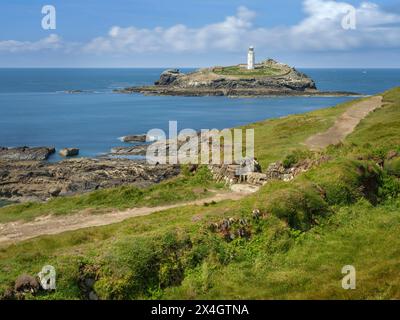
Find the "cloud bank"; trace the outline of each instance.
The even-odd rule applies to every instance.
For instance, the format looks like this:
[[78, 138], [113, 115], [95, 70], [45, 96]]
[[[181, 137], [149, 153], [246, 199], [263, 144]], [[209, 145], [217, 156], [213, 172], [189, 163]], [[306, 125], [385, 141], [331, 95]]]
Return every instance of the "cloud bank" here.
[[157, 27], [151, 29], [132, 26], [125, 27], [113, 26], [106, 35], [94, 38], [85, 43], [73, 46], [63, 42], [56, 34], [35, 42], [24, 42], [12, 40], [0, 41], [0, 52], [11, 52], [36, 51], [45, 49], [64, 50], [73, 47], [75, 52], [83, 52], [89, 54], [123, 54], [152, 52], [183, 53], [199, 53], [211, 50], [219, 52], [234, 52], [243, 50], [250, 45], [274, 51], [289, 50], [304, 52], [311, 51], [329, 51], [336, 50], [341, 51], [363, 49], [400, 48], [400, 15], [383, 11], [376, 3], [364, 2], [355, 8], [356, 24], [356, 30], [345, 30], [342, 26], [342, 19], [353, 8], [349, 3], [330, 0], [303, 0], [303, 7], [306, 17], [296, 25], [271, 28], [255, 26], [256, 13], [244, 6], [239, 7], [235, 15], [226, 17], [222, 22], [210, 24], [197, 28], [191, 28], [181, 23], [167, 28]]
[[34, 42], [28, 41], [7, 40], [1, 41], [0, 39], [0, 52], [8, 52], [12, 53], [25, 52], [31, 52], [43, 50], [49, 50], [47, 49], [55, 50], [63, 48], [64, 46], [60, 37], [56, 34], [52, 34], [47, 37]]
[[112, 27], [107, 36], [95, 38], [83, 47], [86, 52], [113, 52], [117, 53], [132, 52], [200, 52], [210, 50], [239, 51], [250, 45], [271, 50], [296, 50], [300, 51], [331, 50], [350, 50], [362, 48], [400, 48], [400, 27], [394, 24], [400, 23], [400, 15], [384, 12], [377, 4], [365, 2], [355, 9], [356, 23], [356, 30], [345, 30], [342, 26], [342, 20], [354, 7], [344, 2], [338, 2], [330, 0], [304, 0], [302, 6], [307, 17], [297, 25], [277, 28], [270, 28], [254, 27], [254, 21], [256, 13], [243, 6], [238, 8], [236, 15], [226, 17], [223, 22], [207, 25], [200, 28], [191, 28], [180, 24], [167, 28], [142, 29], [134, 27]]

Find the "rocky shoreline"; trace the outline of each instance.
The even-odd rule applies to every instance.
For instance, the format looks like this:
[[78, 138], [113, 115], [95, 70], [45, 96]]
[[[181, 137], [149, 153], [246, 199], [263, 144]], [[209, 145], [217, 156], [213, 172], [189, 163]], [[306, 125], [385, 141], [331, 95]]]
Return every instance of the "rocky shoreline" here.
[[78, 194], [104, 188], [109, 188], [124, 185], [133, 185], [139, 187], [145, 187], [178, 175], [181, 172], [179, 166], [167, 165], [150, 165], [143, 162], [126, 159], [99, 159], [79, 158], [64, 160], [59, 162], [35, 161], [30, 160], [26, 161], [14, 161], [0, 160], [0, 198], [18, 202], [33, 201], [44, 201], [54, 197]]
[[0, 160], [17, 161], [33, 160], [40, 161], [46, 160], [56, 151], [54, 147], [29, 147], [26, 146], [22, 147], [10, 148], [4, 147], [0, 147]]
[[175, 88], [167, 86], [148, 86], [146, 87], [133, 87], [115, 90], [115, 92], [128, 94], [137, 93], [145, 95], [166, 96], [180, 96], [191, 97], [214, 96], [224, 96], [238, 98], [266, 97], [283, 96], [292, 96], [315, 97], [337, 97], [360, 96], [360, 94], [351, 92], [337, 91], [330, 92], [328, 91], [323, 92], [316, 90], [299, 91], [280, 89], [265, 89], [261, 88], [255, 89], [214, 89], [212, 88], [208, 89], [198, 88], [194, 89], [188, 88]]

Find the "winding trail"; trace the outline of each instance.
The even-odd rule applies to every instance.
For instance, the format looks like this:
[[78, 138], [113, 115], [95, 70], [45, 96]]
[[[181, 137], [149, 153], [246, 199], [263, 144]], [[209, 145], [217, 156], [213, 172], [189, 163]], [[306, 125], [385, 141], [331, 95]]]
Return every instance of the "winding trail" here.
[[256, 191], [259, 188], [250, 186], [247, 188], [241, 188], [237, 191], [232, 191], [217, 193], [211, 197], [169, 205], [150, 207], [144, 207], [128, 209], [123, 211], [112, 211], [102, 214], [90, 214], [84, 211], [76, 214], [57, 216], [51, 215], [41, 216], [32, 221], [17, 221], [0, 224], [0, 245], [15, 243], [43, 235], [53, 235], [68, 231], [76, 230], [84, 228], [102, 226], [119, 222], [129, 218], [149, 215], [157, 212], [180, 207], [192, 205], [201, 205], [212, 202], [218, 202], [226, 200], [238, 200]]
[[346, 136], [352, 133], [361, 120], [365, 118], [369, 113], [382, 106], [383, 96], [373, 96], [354, 104], [345, 111], [342, 115], [338, 117], [333, 126], [323, 133], [319, 133], [308, 138], [305, 143], [310, 150], [320, 150], [325, 148], [330, 145], [338, 144], [346, 138]]

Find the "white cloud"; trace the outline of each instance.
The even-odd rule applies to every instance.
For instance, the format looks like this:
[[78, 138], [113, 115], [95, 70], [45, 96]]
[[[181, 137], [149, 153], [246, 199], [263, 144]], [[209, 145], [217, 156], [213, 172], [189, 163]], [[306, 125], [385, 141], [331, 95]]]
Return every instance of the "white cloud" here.
[[28, 41], [24, 41], [8, 40], [0, 41], [0, 52], [8, 52], [15, 53], [20, 52], [35, 51], [46, 50], [50, 49], [54, 50], [62, 48], [63, 46], [61, 39], [57, 34], [52, 34], [47, 37], [34, 42]]
[[113, 26], [106, 35], [94, 38], [87, 43], [80, 44], [62, 41], [59, 36], [54, 34], [35, 42], [9, 40], [0, 42], [0, 52], [20, 52], [46, 50], [51, 49], [77, 53], [124, 54], [154, 52], [181, 53], [200, 53], [212, 50], [220, 52], [245, 50], [250, 44], [270, 52], [279, 51], [300, 51], [304, 52], [313, 51], [352, 50], [368, 48], [400, 48], [400, 15], [383, 11], [377, 4], [369, 2], [363, 2], [356, 9], [357, 26], [356, 30], [343, 30], [341, 22], [351, 7], [349, 3], [330, 0], [303, 0], [303, 7], [306, 17], [296, 25], [272, 28], [256, 27], [255, 22], [256, 13], [243, 6], [239, 7], [235, 15], [226, 17], [223, 21], [194, 28], [179, 24], [166, 28], [161, 27], [147, 28]]
[[158, 51], [197, 51], [212, 48], [227, 50], [235, 50], [243, 41], [246, 31], [251, 29], [255, 13], [245, 7], [239, 7], [235, 16], [228, 16], [223, 22], [207, 25], [197, 29], [178, 24], [168, 28], [155, 27], [154, 29], [142, 29], [134, 27], [128, 27], [124, 28], [117, 26], [112, 27], [106, 37], [99, 37], [94, 39], [84, 47], [84, 51], [89, 52], [135, 52]]
[[227, 17], [222, 22], [208, 25], [198, 28], [190, 28], [181, 24], [166, 28], [143, 29], [134, 27], [125, 28], [116, 26], [112, 28], [107, 36], [95, 38], [84, 46], [84, 51], [101, 53], [158, 52], [200, 52], [213, 49], [224, 51], [231, 51], [242, 50], [250, 44], [271, 50], [297, 50], [301, 51], [324, 50], [349, 50], [369, 47], [373, 48], [384, 47], [398, 48], [400, 44], [400, 27], [387, 25], [400, 22], [400, 15], [384, 12], [376, 3], [364, 2], [356, 9], [357, 25], [357, 30], [343, 30], [341, 22], [351, 7], [349, 3], [330, 0], [304, 0], [303, 5], [306, 18], [297, 25], [277, 28], [256, 28], [253, 23], [256, 13], [242, 6], [238, 8], [236, 15]]

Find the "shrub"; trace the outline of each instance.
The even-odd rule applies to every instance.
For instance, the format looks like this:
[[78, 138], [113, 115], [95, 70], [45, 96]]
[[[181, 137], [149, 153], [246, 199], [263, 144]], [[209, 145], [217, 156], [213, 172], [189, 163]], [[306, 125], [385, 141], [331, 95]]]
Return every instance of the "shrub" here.
[[359, 199], [364, 196], [372, 202], [376, 202], [376, 199], [381, 178], [381, 173], [377, 166], [367, 161], [343, 160], [337, 160], [325, 164], [306, 173], [305, 178], [319, 185], [324, 192], [326, 202], [330, 205], [347, 205], [355, 202]]
[[277, 190], [269, 195], [267, 202], [267, 210], [277, 216], [286, 220], [290, 227], [301, 230], [306, 230], [310, 228], [315, 221], [316, 217], [325, 215], [329, 213], [329, 209], [326, 203], [316, 188], [316, 187], [311, 184], [291, 184], [293, 183], [287, 185], [287, 187]]
[[312, 153], [309, 151], [300, 150], [296, 150], [294, 151], [288, 155], [286, 157], [283, 161], [283, 164], [284, 168], [289, 168], [296, 164], [300, 161], [308, 158], [312, 156]]
[[113, 249], [105, 258], [105, 262], [100, 274], [95, 288], [100, 297], [104, 299], [134, 299], [147, 297], [162, 289], [170, 286], [179, 285], [183, 279], [185, 267], [182, 257], [186, 250], [190, 249], [191, 243], [189, 237], [180, 237], [174, 232], [167, 232], [164, 236], [158, 237], [142, 237], [123, 241], [117, 244]]

